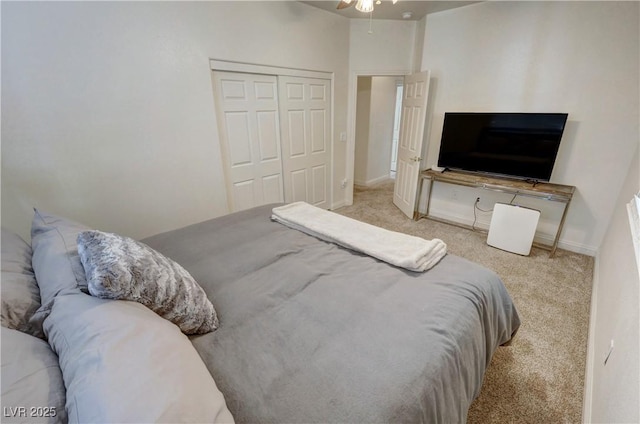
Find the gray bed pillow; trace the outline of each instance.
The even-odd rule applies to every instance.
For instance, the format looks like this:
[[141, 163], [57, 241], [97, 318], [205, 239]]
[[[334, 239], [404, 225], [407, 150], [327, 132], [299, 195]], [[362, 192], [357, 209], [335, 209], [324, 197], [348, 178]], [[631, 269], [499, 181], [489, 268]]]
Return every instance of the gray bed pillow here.
[[65, 406], [65, 388], [57, 357], [47, 342], [22, 332], [2, 327], [0, 336], [2, 340], [1, 351], [1, 401], [3, 413], [2, 423], [67, 423], [67, 417]]
[[30, 318], [30, 323], [41, 329], [43, 322], [49, 314], [54, 300], [58, 295], [75, 292], [81, 290], [86, 292], [86, 281], [83, 269], [78, 256], [76, 241], [78, 232], [91, 229], [79, 223], [34, 209], [34, 215], [31, 231], [31, 242], [33, 251], [32, 264], [39, 289], [41, 301], [41, 306], [35, 314]]
[[2, 326], [31, 334], [38, 337], [44, 337], [40, 328], [29, 323], [30, 319], [40, 306], [40, 293], [31, 264], [32, 256], [31, 246], [15, 233], [2, 227], [1, 238], [1, 322]]
[[77, 238], [78, 252], [87, 278], [89, 294], [99, 298], [134, 301], [143, 304], [164, 318], [174, 323], [186, 334], [202, 334], [218, 329], [218, 320], [216, 311], [203, 290], [186, 270], [177, 263], [144, 244], [130, 238], [93, 230], [80, 233]]
[[228, 409], [223, 395], [189, 339], [174, 325], [140, 304], [133, 302], [101, 299], [80, 292], [57, 297], [52, 307], [51, 314], [44, 324], [51, 345], [58, 355], [66, 390], [66, 409], [71, 423], [233, 423], [233, 418]]

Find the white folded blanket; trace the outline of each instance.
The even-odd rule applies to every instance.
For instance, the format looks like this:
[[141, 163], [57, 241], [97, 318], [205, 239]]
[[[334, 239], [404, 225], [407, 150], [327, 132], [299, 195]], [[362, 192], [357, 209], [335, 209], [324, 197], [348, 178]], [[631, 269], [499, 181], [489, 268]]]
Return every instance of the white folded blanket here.
[[271, 219], [292, 228], [327, 241], [335, 243], [347, 248], [361, 252], [396, 266], [413, 271], [426, 271], [439, 262], [446, 253], [446, 244], [440, 239], [427, 240], [401, 233], [391, 231], [362, 222], [316, 207], [304, 202], [297, 202], [274, 208]]

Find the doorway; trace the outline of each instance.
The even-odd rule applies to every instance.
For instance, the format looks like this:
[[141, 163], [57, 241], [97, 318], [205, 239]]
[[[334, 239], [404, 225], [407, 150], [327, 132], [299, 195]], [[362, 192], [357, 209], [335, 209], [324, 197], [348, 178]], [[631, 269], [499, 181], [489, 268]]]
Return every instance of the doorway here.
[[402, 98], [403, 78], [398, 76], [357, 76], [357, 87], [355, 131], [354, 183], [357, 188], [370, 187], [395, 179]]
[[[430, 73], [428, 70], [404, 75], [399, 140], [397, 144], [397, 161], [396, 176], [393, 193], [393, 203], [410, 219], [414, 218], [417, 195], [417, 185], [424, 142], [427, 103], [429, 90]], [[371, 183], [377, 180], [366, 173], [367, 179], [362, 180], [362, 174], [355, 175], [356, 161], [356, 141], [360, 141], [360, 156], [358, 164], [362, 170], [362, 163], [367, 163], [366, 170], [369, 171], [370, 166], [369, 157], [385, 151], [371, 146], [369, 133], [366, 137], [356, 137], [358, 85], [359, 78], [367, 75], [354, 73], [353, 88], [350, 104], [351, 116], [355, 119], [352, 128], [352, 143], [347, 150], [347, 177], [352, 176], [354, 184], [348, 185], [345, 202], [352, 205], [354, 196], [354, 188], [358, 182]], [[370, 133], [372, 126], [371, 122], [371, 113], [369, 113], [369, 125], [365, 126]], [[366, 154], [363, 159], [362, 153], [365, 149], [362, 142], [367, 139]], [[367, 90], [366, 82], [363, 82], [361, 93]], [[373, 93], [374, 80], [372, 79], [370, 91]], [[381, 176], [380, 181], [391, 178], [386, 176]], [[379, 133], [375, 127], [373, 136]], [[393, 117], [393, 113], [389, 113], [386, 117]], [[378, 122], [374, 117], [373, 122]], [[388, 167], [389, 161], [384, 166]]]

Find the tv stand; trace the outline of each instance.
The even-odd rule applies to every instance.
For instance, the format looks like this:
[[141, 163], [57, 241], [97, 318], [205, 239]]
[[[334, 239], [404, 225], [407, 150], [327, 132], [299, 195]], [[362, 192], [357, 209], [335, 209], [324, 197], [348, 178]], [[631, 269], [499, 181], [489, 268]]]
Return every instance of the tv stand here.
[[[431, 170], [424, 170], [419, 175], [419, 190], [414, 215], [414, 220], [425, 218], [474, 230], [471, 226], [431, 216], [429, 214], [433, 184], [439, 182], [494, 191], [564, 203], [564, 209], [552, 246], [535, 243], [533, 245], [550, 251], [549, 257], [553, 257], [556, 251], [558, 242], [562, 231], [570, 203], [575, 190], [575, 186], [564, 185], [535, 181], [528, 181], [496, 177], [464, 172], [447, 170], [443, 172]], [[430, 181], [425, 214], [420, 214], [418, 210], [425, 180]]]

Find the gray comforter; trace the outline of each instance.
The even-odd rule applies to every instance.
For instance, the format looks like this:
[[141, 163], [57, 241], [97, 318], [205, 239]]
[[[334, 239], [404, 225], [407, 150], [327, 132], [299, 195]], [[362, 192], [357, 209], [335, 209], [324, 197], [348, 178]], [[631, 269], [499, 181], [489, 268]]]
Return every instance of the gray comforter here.
[[175, 260], [187, 269], [203, 287], [212, 301], [220, 319], [220, 328], [215, 332], [192, 338], [192, 342], [213, 376], [237, 422], [265, 423], [302, 422], [435, 422], [460, 423], [465, 421], [469, 405], [479, 393], [485, 371], [496, 347], [509, 341], [519, 326], [518, 314], [502, 282], [492, 271], [449, 253], [435, 268], [423, 273], [413, 273], [314, 238], [270, 220], [271, 205], [226, 216], [148, 238], [144, 242]]

